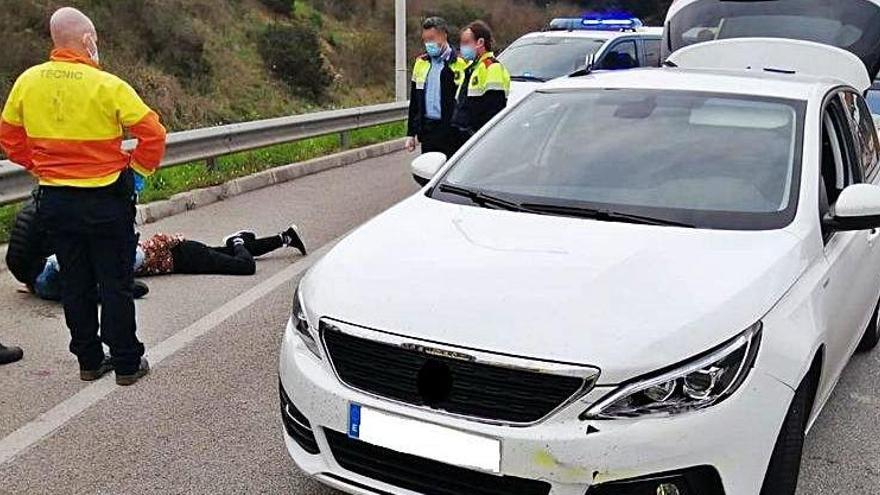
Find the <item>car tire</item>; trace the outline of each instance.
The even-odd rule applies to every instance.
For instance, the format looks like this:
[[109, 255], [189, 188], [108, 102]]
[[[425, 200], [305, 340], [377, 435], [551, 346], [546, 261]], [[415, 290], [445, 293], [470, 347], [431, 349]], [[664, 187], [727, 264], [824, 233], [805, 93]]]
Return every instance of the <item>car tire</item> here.
[[862, 353], [871, 351], [877, 346], [880, 341], [880, 324], [878, 324], [878, 319], [880, 319], [880, 301], [874, 311], [872, 318], [857, 348], [856, 352]]
[[806, 427], [811, 408], [813, 383], [812, 376], [808, 376], [797, 390], [787, 413], [773, 451], [760, 494], [765, 495], [795, 495], [799, 476], [804, 444]]

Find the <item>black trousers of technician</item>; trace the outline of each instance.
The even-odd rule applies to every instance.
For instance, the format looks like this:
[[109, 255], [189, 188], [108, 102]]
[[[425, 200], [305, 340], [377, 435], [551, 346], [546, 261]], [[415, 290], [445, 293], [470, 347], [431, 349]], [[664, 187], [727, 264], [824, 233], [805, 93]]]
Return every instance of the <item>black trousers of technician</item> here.
[[[102, 342], [108, 346], [118, 374], [130, 374], [138, 369], [145, 348], [136, 335], [135, 307], [132, 294], [134, 257], [137, 238], [134, 227], [135, 215], [135, 198], [132, 172], [126, 169], [115, 184], [101, 188], [41, 187], [38, 196], [38, 215], [46, 228], [63, 270], [62, 285], [62, 298], [66, 322], [71, 334], [70, 351], [77, 356], [81, 369], [93, 370], [99, 367], [104, 357]], [[98, 295], [102, 302], [99, 314]], [[97, 285], [100, 295], [94, 290]]]

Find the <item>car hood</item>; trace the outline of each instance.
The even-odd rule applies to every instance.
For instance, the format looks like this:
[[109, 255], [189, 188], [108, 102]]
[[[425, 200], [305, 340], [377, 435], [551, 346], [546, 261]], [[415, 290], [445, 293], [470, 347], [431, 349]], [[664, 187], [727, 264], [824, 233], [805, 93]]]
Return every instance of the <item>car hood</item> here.
[[533, 92], [544, 84], [540, 82], [520, 81], [512, 81], [509, 95], [508, 96], [508, 107], [518, 102]]
[[309, 313], [418, 339], [531, 358], [596, 366], [602, 370], [600, 384], [614, 384], [682, 361], [725, 342], [760, 319], [795, 282], [806, 266], [798, 238], [785, 231], [745, 232], [701, 230], [615, 223], [484, 209], [441, 202], [418, 194], [362, 226], [334, 247], [304, 278], [301, 289]]

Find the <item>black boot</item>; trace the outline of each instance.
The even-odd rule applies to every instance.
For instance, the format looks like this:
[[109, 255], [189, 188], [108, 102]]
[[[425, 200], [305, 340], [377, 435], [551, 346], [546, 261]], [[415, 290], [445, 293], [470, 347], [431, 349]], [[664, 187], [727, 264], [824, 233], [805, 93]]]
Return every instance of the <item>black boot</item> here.
[[141, 281], [136, 280], [133, 285], [133, 295], [134, 299], [140, 299], [146, 296], [150, 291], [149, 286], [145, 283]]
[[23, 350], [17, 347], [7, 347], [0, 344], [0, 365], [9, 364], [21, 360], [23, 356]]

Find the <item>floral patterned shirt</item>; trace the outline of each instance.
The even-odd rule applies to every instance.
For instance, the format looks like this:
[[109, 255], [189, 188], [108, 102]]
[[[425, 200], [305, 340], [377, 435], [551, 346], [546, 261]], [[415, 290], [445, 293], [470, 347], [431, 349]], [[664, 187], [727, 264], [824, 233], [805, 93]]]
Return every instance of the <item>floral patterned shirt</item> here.
[[184, 237], [180, 234], [171, 235], [159, 233], [147, 240], [140, 242], [140, 247], [144, 253], [144, 261], [136, 275], [143, 276], [169, 274], [174, 272], [174, 262], [172, 252], [174, 248], [184, 241]]

